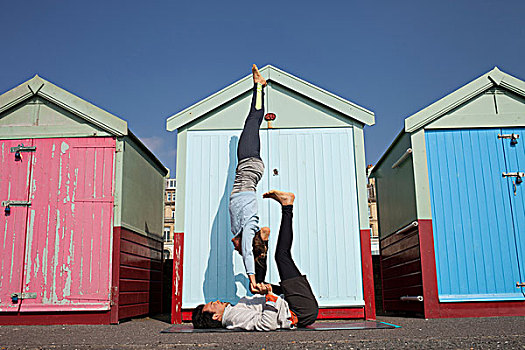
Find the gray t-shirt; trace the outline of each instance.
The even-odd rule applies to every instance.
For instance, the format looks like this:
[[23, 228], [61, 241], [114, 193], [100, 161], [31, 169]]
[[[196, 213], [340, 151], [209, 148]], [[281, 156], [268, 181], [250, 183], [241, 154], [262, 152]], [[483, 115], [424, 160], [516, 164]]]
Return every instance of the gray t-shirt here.
[[269, 331], [281, 328], [291, 328], [291, 322], [289, 319], [291, 315], [288, 304], [283, 298], [279, 297], [274, 301], [267, 301], [264, 295], [257, 294], [251, 297], [242, 297], [237, 304], [233, 306], [229, 305], [225, 309], [222, 320], [222, 325], [228, 329], [238, 329], [264, 331]]

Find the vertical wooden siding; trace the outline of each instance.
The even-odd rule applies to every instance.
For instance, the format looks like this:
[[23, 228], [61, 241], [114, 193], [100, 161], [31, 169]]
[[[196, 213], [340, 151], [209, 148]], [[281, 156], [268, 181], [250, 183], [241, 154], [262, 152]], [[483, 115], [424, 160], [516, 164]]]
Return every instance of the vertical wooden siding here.
[[[286, 130], [261, 130], [261, 155], [266, 165], [265, 174], [259, 185], [258, 194], [272, 188], [295, 191], [298, 196], [294, 210], [294, 256], [302, 272], [307, 274], [321, 306], [364, 306], [363, 294], [355, 172], [352, 137], [352, 129], [340, 128], [334, 129]], [[186, 185], [184, 259], [183, 308], [192, 308], [203, 302], [217, 299], [234, 302], [246, 294], [247, 279], [241, 257], [232, 250], [228, 204], [236, 166], [236, 148], [240, 131], [192, 131], [188, 132], [187, 177]], [[271, 234], [268, 282], [279, 283], [279, 277], [273, 262], [273, 250], [276, 243], [281, 216], [279, 206], [260, 197], [259, 205], [260, 226], [271, 226]], [[279, 175], [274, 175], [273, 169], [277, 169]]]
[[[269, 130], [269, 160], [267, 164], [270, 188], [293, 192], [297, 195], [294, 207], [294, 240], [292, 248], [293, 257], [301, 272], [307, 275], [320, 306], [364, 306], [361, 263], [360, 236], [358, 217], [356, 175], [352, 128], [315, 128], [313, 129], [289, 129]], [[270, 257], [273, 257], [278, 235], [281, 214], [280, 207], [277, 203], [270, 202], [271, 231], [270, 244]], [[273, 259], [269, 259], [270, 272], [269, 279], [278, 283], [279, 277]], [[273, 169], [278, 171], [277, 176]]]
[[434, 238], [439, 297], [440, 301], [506, 300], [522, 300], [523, 296], [515, 285], [519, 277], [518, 259], [508, 182], [501, 174], [507, 170], [502, 140], [497, 138], [498, 133], [509, 132], [505, 129], [460, 129], [456, 130], [426, 130], [426, 136]]
[[118, 318], [123, 319], [136, 316], [157, 313], [161, 313], [162, 297], [162, 242], [120, 227], [121, 240], [120, 245], [119, 300], [118, 310]]
[[422, 274], [419, 242], [418, 233], [418, 227], [414, 228], [404, 232], [399, 233], [395, 233], [381, 240], [380, 244], [381, 254], [381, 268], [383, 295], [383, 303], [385, 311], [394, 311], [423, 312], [423, 303], [411, 301], [409, 302], [399, 300], [403, 296], [423, 296]]
[[[21, 302], [15, 304], [11, 303], [11, 294], [21, 292], [23, 269], [25, 236], [28, 207], [12, 207], [10, 215], [4, 213], [5, 208], [1, 206], [0, 219], [1, 232], [0, 237], [0, 311], [6, 311], [17, 312]], [[23, 153], [20, 161], [15, 161], [15, 153], [10, 153], [10, 148], [23, 144], [27, 146], [32, 146], [32, 140], [1, 140], [0, 179], [0, 201], [12, 200], [23, 201], [28, 201], [31, 170], [32, 152]]]
[[[507, 182], [511, 204], [514, 234], [516, 245], [516, 250], [518, 258], [518, 265], [520, 276], [519, 282], [525, 282], [525, 178], [521, 178], [523, 182], [518, 184], [515, 177], [508, 177]], [[502, 129], [502, 133], [507, 134], [518, 134], [520, 137], [516, 145], [512, 145], [509, 139], [503, 139], [502, 141], [505, 154], [506, 166], [506, 172], [525, 172], [525, 128], [517, 128], [513, 129]], [[521, 292], [525, 297], [525, 287], [521, 287]]]
[[26, 246], [22, 292], [37, 293], [37, 298], [23, 300], [20, 311], [109, 310], [111, 246], [113, 203], [113, 162], [115, 143], [114, 138], [59, 138], [57, 139], [34, 139], [36, 150], [33, 154], [29, 217], [27, 227]]

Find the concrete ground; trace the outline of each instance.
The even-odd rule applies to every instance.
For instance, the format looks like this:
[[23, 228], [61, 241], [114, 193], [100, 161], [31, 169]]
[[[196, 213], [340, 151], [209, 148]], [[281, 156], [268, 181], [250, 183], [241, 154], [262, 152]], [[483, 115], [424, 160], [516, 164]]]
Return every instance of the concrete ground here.
[[183, 349], [197, 347], [204, 349], [210, 348], [223, 349], [336, 349], [341, 348], [352, 349], [525, 349], [525, 317], [476, 318], [427, 320], [414, 318], [379, 317], [378, 320], [400, 325], [398, 329], [373, 330], [289, 332], [212, 333], [200, 334], [159, 334], [160, 331], [170, 326], [166, 316], [157, 318], [146, 318], [136, 319], [113, 326], [0, 326], [0, 350], [25, 349]]

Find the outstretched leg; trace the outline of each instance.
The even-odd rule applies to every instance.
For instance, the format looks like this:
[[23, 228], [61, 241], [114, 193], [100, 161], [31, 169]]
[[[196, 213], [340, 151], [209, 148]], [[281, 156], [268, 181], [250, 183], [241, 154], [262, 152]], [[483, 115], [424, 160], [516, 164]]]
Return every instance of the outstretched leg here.
[[271, 190], [263, 195], [264, 198], [270, 198], [275, 200], [281, 204], [282, 208], [282, 214], [281, 223], [275, 256], [276, 263], [281, 280], [280, 284], [285, 298], [291, 309], [298, 318], [298, 326], [303, 327], [307, 326], [315, 322], [318, 314], [318, 304], [306, 277], [300, 273], [291, 256], [291, 249], [293, 238], [293, 229], [292, 225], [293, 213], [293, 203], [295, 199], [294, 193]]
[[293, 204], [295, 197], [293, 193], [271, 190], [263, 195], [264, 198], [270, 198], [275, 200], [281, 204], [282, 208], [282, 213], [280, 229], [275, 252], [275, 259], [281, 281], [301, 276], [301, 274], [294, 262], [291, 255], [291, 250], [293, 239]]
[[266, 82], [259, 72], [255, 64], [252, 67], [254, 85], [252, 95], [252, 100], [249, 114], [245, 122], [244, 127], [239, 140], [237, 153], [238, 161], [252, 157], [260, 158], [260, 142], [259, 131], [264, 115], [264, 86], [266, 86]]

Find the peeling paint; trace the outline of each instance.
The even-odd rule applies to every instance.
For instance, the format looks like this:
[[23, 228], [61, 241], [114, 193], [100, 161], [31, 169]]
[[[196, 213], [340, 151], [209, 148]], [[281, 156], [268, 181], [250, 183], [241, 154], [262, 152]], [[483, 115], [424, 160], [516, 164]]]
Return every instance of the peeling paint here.
[[92, 280], [92, 273], [93, 257], [93, 238], [91, 238], [91, 242], [90, 257], [90, 266], [89, 281], [91, 284]]
[[8, 228], [8, 223], [6, 219], [5, 223], [4, 236], [3, 245], [3, 249], [5, 249], [6, 243], [7, 234]]
[[34, 277], [36, 278], [38, 274], [40, 267], [40, 260], [38, 252], [37, 253], [35, 259], [35, 264]]
[[61, 145], [61, 150], [62, 154], [65, 154], [70, 147], [67, 143], [63, 141]]
[[46, 240], [45, 247], [43, 250], [42, 266], [42, 270], [44, 281], [44, 285], [47, 286], [47, 276], [48, 262], [49, 242], [49, 234], [50, 214], [51, 210], [49, 204], [48, 207], [47, 212], [48, 214], [47, 219]]
[[54, 154], [56, 147], [54, 143], [52, 146], [52, 151], [51, 158], [53, 159], [54, 158]]
[[15, 242], [16, 235], [14, 233], [13, 235], [12, 250], [11, 259], [10, 276], [9, 281], [10, 285], [12, 283], [13, 271], [13, 267], [15, 263], [17, 263], [14, 258], [14, 250], [16, 245]]
[[26, 279], [25, 283], [27, 286], [30, 282], [31, 278], [32, 262], [31, 264], [32, 256], [32, 252], [34, 232], [35, 210], [31, 210], [29, 225], [28, 230], [26, 237], [26, 249], [27, 251], [26, 256], [25, 267], [26, 271], [25, 275]]
[[93, 185], [93, 198], [96, 198], [96, 183], [97, 177], [96, 179], [97, 169], [97, 153], [95, 150], [94, 155], [94, 160]]
[[59, 167], [58, 184], [58, 188], [57, 195], [60, 195], [61, 191], [62, 177], [62, 158], [60, 158], [59, 163]]
[[56, 279], [57, 274], [58, 260], [60, 248], [60, 241], [59, 236], [61, 225], [60, 216], [60, 212], [57, 208], [56, 213], [57, 219], [55, 235], [54, 249], [53, 268], [53, 282], [51, 292], [51, 300], [54, 302], [58, 301], [57, 290], [57, 277]]

